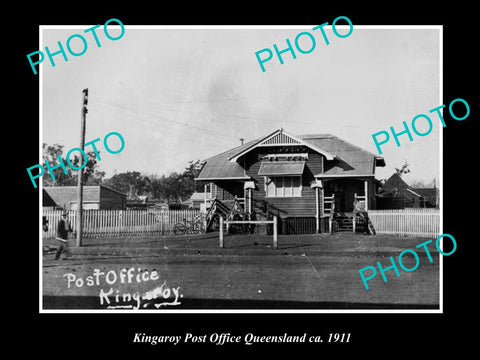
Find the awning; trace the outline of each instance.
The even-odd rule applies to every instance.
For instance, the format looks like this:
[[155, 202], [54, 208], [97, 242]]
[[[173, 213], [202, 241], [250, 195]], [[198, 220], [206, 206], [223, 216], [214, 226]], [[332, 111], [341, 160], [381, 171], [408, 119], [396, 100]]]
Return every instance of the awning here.
[[304, 170], [305, 161], [268, 161], [266, 162], [262, 162], [259, 170], [258, 175], [263, 176], [273, 176], [302, 175]]

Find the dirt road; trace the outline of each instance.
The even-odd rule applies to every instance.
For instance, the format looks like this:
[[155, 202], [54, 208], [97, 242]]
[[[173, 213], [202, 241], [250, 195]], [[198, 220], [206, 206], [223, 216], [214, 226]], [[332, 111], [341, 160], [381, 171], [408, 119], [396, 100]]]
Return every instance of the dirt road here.
[[[362, 268], [379, 262], [386, 267], [390, 265], [389, 256], [396, 256], [407, 248], [413, 249], [427, 239], [413, 238], [377, 237], [347, 234], [333, 236], [299, 236], [279, 237], [279, 250], [271, 249], [271, 237], [254, 237], [234, 236], [226, 238], [227, 249], [218, 249], [218, 238], [210, 235], [175, 238], [111, 239], [100, 244], [87, 243], [86, 247], [72, 248], [76, 258], [60, 261], [53, 260], [53, 254], [45, 254], [43, 264], [43, 305], [45, 309], [129, 309], [134, 308], [179, 310], [194, 309], [362, 309], [415, 308], [424, 309], [439, 308], [439, 254], [432, 249], [433, 263], [429, 262], [425, 253], [416, 248], [420, 258], [420, 266], [413, 272], [401, 272], [398, 278], [393, 270], [387, 272], [388, 283], [379, 274], [369, 282], [370, 289], [366, 290], [358, 272]], [[139, 274], [139, 281], [127, 282], [127, 270], [132, 274]], [[144, 281], [152, 272], [159, 274], [157, 279]], [[414, 259], [405, 259], [405, 266], [411, 266], [408, 262]]]

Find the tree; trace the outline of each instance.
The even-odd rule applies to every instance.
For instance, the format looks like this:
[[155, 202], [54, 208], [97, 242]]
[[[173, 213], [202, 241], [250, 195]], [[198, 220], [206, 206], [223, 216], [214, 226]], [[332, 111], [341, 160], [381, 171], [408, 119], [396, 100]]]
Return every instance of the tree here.
[[150, 198], [161, 200], [165, 200], [165, 195], [164, 197], [165, 190], [164, 181], [165, 177], [164, 175], [160, 177], [158, 175], [154, 174], [149, 176], [150, 181], [149, 185], [148, 192]]
[[196, 184], [195, 180], [194, 180], [199, 173], [201, 169], [202, 164], [200, 160], [195, 160], [197, 161], [190, 160], [192, 161], [189, 161], [188, 165], [182, 175], [182, 176], [184, 183], [184, 195], [188, 195], [189, 198], [196, 190]]
[[[60, 163], [59, 157], [61, 158], [67, 170], [67, 174], [66, 175], [62, 167], [57, 168], [53, 170], [53, 174], [56, 180], [53, 180], [48, 171], [48, 169], [45, 169], [45, 174], [42, 178], [43, 184], [45, 186], [72, 186], [77, 184], [78, 174], [78, 170], [75, 170], [69, 167], [67, 160], [63, 153], [64, 146], [59, 144], [49, 145], [45, 143], [43, 145], [43, 162], [48, 161], [50, 167], [54, 167]], [[87, 157], [87, 162], [83, 170], [83, 179], [84, 185], [94, 185], [101, 184], [105, 175], [105, 172], [99, 171], [97, 159], [94, 150], [86, 153]], [[70, 161], [74, 167], [80, 167], [84, 160], [84, 159], [75, 154], [76, 155], [70, 156]]]
[[163, 175], [162, 176], [152, 175], [149, 176], [150, 180], [148, 188], [148, 192], [152, 198], [158, 199], [170, 203], [178, 203], [189, 198], [195, 191], [196, 186], [195, 177], [198, 175], [199, 171], [200, 160], [195, 161], [191, 160], [188, 164], [183, 173], [179, 173], [175, 172], [171, 173], [167, 176]]
[[135, 198], [140, 195], [149, 195], [149, 197], [170, 203], [179, 203], [189, 198], [195, 190], [196, 183], [194, 179], [198, 175], [199, 171], [200, 160], [194, 161], [192, 159], [182, 173], [173, 172], [166, 176], [165, 175], [159, 176], [155, 174], [145, 175], [137, 171], [131, 171], [117, 174], [108, 179], [104, 180], [104, 184], [117, 190], [126, 193], [129, 199]]
[[177, 203], [181, 202], [183, 196], [184, 190], [183, 188], [184, 186], [182, 175], [174, 172], [169, 175], [169, 176], [165, 178], [165, 194], [164, 192], [165, 197], [169, 203]]
[[149, 192], [150, 184], [150, 179], [146, 176], [137, 171], [129, 171], [127, 172], [121, 173], [113, 175], [111, 178], [105, 180], [104, 183], [105, 185], [110, 187], [121, 192], [126, 193], [128, 198], [133, 199], [140, 195], [144, 195]]
[[404, 174], [406, 174], [410, 172], [409, 168], [409, 165], [406, 160], [405, 160], [404, 164], [400, 167], [402, 168], [395, 168], [396, 174], [397, 174], [401, 177]]
[[436, 182], [434, 178], [431, 182], [428, 182], [428, 183], [421, 180], [415, 180], [410, 182], [410, 186], [413, 188], [432, 188], [436, 187]]

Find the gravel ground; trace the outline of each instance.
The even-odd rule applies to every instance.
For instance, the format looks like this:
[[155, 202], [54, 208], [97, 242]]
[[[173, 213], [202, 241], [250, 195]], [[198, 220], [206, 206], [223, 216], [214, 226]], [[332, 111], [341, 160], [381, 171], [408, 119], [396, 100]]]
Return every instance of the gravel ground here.
[[[439, 256], [434, 244], [428, 246], [433, 260], [431, 264], [424, 250], [415, 247], [430, 239], [387, 236], [369, 236], [346, 233], [318, 235], [279, 236], [277, 250], [272, 249], [272, 236], [226, 236], [224, 249], [219, 248], [218, 234], [155, 238], [151, 237], [86, 239], [83, 247], [72, 247], [74, 258], [55, 262], [53, 252], [44, 253], [42, 278], [44, 309], [104, 309], [110, 306], [119, 309], [138, 306], [143, 309], [285, 309], [387, 309], [391, 308], [436, 309], [439, 303]], [[392, 270], [386, 272], [388, 281], [384, 282], [378, 268], [376, 277], [368, 282], [370, 289], [366, 290], [358, 271], [367, 266], [375, 266], [377, 261], [385, 267], [390, 265], [390, 255], [396, 260], [399, 253], [406, 249], [416, 249], [421, 263], [415, 271], [407, 272], [399, 267], [400, 277]], [[139, 281], [120, 283], [120, 273], [131, 268], [131, 273], [140, 274]], [[87, 276], [93, 277], [95, 269], [109, 275], [110, 284], [102, 274], [96, 284], [87, 285]], [[412, 267], [416, 264], [412, 255], [403, 257], [405, 267]], [[140, 296], [151, 294], [149, 299], [126, 301], [136, 293]], [[56, 247], [56, 240], [48, 239], [43, 242], [46, 247]], [[153, 281], [147, 278], [153, 272], [158, 275]]]

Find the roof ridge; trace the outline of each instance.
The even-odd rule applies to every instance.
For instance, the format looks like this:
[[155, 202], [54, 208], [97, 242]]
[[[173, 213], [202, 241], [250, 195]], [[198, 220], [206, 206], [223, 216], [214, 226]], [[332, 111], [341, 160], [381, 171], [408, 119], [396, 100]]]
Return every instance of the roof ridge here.
[[321, 134], [309, 134], [297, 135], [297, 137], [304, 139], [325, 138], [331, 138], [336, 136], [330, 133], [323, 133]]
[[250, 143], [254, 142], [259, 141], [259, 139], [255, 139], [247, 142], [242, 145], [237, 146], [233, 148], [231, 148], [218, 154], [211, 156], [201, 161], [207, 161], [211, 159], [225, 154], [229, 152], [239, 148], [248, 146]]
[[261, 143], [270, 139], [280, 133], [281, 133], [292, 138], [296, 141], [303, 145], [305, 145], [315, 151], [321, 154], [331, 161], [335, 156], [327, 151], [321, 148], [317, 145], [302, 138], [297, 135], [293, 134], [286, 130], [281, 128], [265, 136], [254, 142], [248, 147], [237, 152], [229, 158], [229, 160], [236, 159], [248, 152], [252, 150], [256, 147]]

